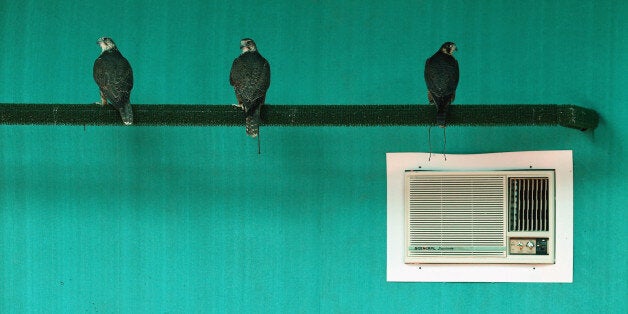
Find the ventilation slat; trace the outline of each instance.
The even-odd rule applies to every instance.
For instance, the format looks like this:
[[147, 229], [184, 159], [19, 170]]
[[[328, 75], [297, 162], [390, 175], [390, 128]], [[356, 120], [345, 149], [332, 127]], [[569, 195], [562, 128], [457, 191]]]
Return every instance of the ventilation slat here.
[[454, 175], [444, 176], [435, 174], [411, 176], [408, 179], [408, 210], [409, 256], [505, 256], [504, 215], [504, 177], [492, 175]]
[[509, 178], [509, 200], [510, 208], [509, 231], [548, 231], [549, 224], [548, 221], [550, 208], [549, 197], [549, 178], [545, 177], [526, 177], [522, 178]]

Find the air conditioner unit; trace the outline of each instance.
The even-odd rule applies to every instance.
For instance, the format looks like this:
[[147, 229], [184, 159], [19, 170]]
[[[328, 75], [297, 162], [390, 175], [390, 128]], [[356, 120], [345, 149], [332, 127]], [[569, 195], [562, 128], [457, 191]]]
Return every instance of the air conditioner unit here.
[[511, 171], [405, 171], [405, 264], [425, 263], [512, 263], [553, 264], [555, 260], [555, 191], [554, 170], [519, 170]]

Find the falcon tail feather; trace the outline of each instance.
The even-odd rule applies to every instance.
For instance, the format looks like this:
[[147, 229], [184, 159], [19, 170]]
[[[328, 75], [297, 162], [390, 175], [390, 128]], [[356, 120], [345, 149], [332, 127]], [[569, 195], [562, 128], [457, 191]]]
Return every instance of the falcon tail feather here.
[[121, 116], [122, 120], [125, 125], [132, 125], [133, 123], [133, 113], [132, 108], [130, 103], [127, 103], [121, 107], [116, 108], [119, 112]]
[[439, 126], [444, 127], [446, 126], [446, 108], [444, 107], [438, 107], [437, 110], [436, 118], [436, 122]]
[[453, 96], [446, 96], [442, 97], [434, 97], [433, 101], [436, 106], [437, 110], [436, 117], [436, 122], [439, 126], [444, 127], [446, 126], [446, 119], [448, 108], [452, 101]]
[[246, 126], [246, 132], [249, 136], [253, 137], [257, 137], [259, 133], [259, 126], [261, 123], [261, 107], [264, 103], [263, 98], [255, 100], [250, 103], [244, 103], [245, 110]]
[[257, 137], [259, 134], [259, 126], [261, 122], [260, 115], [260, 111], [258, 106], [257, 108], [253, 110], [249, 110], [249, 112], [247, 112], [246, 119], [246, 134], [252, 137]]

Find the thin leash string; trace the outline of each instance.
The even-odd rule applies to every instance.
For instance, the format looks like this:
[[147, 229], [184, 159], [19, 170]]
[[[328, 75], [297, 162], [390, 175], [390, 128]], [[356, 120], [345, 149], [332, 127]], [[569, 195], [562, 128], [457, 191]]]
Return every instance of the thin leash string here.
[[261, 110], [261, 106], [264, 104], [262, 103], [257, 109], [259, 112], [259, 119], [257, 124], [258, 130], [257, 140], [258, 142], [258, 155], [261, 155], [261, 138], [260, 140], [261, 134], [261, 127], [260, 127], [262, 123]]
[[260, 127], [262, 123], [261, 110], [261, 108], [264, 103], [262, 101], [262, 104], [257, 108], [259, 115], [259, 119], [257, 124], [258, 130], [257, 140], [258, 142], [258, 155], [261, 155], [261, 138], [260, 140], [261, 134], [261, 129]]
[[431, 130], [432, 126], [430, 125], [428, 128], [428, 138], [429, 154], [428, 161], [432, 160], [431, 159], [432, 152], [431, 139]]
[[261, 133], [258, 125], [258, 133], [257, 137], [258, 151], [258, 155], [262, 154], [261, 153], [261, 145], [260, 143], [261, 139], [260, 141]]
[[[428, 128], [428, 138], [429, 154], [428, 161], [431, 161], [432, 152], [431, 137], [431, 130], [432, 126], [430, 125]], [[444, 140], [443, 147], [443, 154], [445, 161], [447, 160], [446, 151], [447, 140], [446, 133], [446, 127], [443, 127], [443, 136]]]
[[446, 134], [446, 127], [443, 127], [443, 134], [444, 140], [443, 149], [443, 153], [445, 161], [447, 160], [446, 151], [446, 145], [447, 141]]

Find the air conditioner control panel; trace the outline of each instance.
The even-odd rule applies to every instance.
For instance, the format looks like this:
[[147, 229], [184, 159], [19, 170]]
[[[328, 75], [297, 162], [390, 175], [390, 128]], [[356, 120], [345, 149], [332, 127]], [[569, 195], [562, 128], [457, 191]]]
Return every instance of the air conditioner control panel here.
[[548, 238], [510, 238], [509, 243], [509, 254], [518, 255], [548, 255]]

